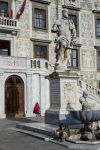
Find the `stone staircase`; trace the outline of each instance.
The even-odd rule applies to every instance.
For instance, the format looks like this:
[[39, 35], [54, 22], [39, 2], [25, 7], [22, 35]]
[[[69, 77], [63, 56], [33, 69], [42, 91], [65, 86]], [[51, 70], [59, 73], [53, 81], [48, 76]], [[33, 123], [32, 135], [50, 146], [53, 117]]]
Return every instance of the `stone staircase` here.
[[[100, 146], [100, 141], [93, 141], [95, 142], [90, 141], [86, 143], [86, 142], [74, 139], [73, 141], [73, 137], [75, 138], [76, 136], [80, 136], [78, 135], [77, 134], [77, 133], [79, 129], [79, 126], [77, 131], [76, 127], [74, 130], [71, 128], [70, 127], [71, 135], [69, 139], [69, 140], [62, 142], [61, 142], [58, 140], [54, 139], [54, 133], [56, 128], [57, 130], [57, 126], [41, 123], [37, 122], [38, 123], [33, 122], [35, 123], [30, 123], [18, 124], [17, 123], [16, 128], [13, 128], [11, 129], [21, 133], [29, 135], [34, 137], [45, 141], [46, 142], [52, 142], [56, 144], [58, 144], [64, 146], [68, 148], [68, 150], [86, 150], [88, 147], [88, 150], [98, 150], [97, 148]], [[98, 144], [98, 147], [97, 146], [96, 144]]]
[[25, 123], [23, 124], [18, 124], [15, 126], [19, 129], [30, 131], [32, 131], [32, 132], [41, 134], [52, 137], [54, 134], [54, 132], [57, 127], [56, 126], [52, 126], [44, 123]]
[[47, 124], [38, 122], [37, 123], [35, 122], [31, 123], [25, 123], [17, 124], [15, 129], [14, 127], [14, 131], [15, 130], [22, 133], [33, 136], [42, 140], [47, 141], [51, 141], [49, 140], [53, 139], [55, 132], [55, 131], [57, 128], [57, 126]]
[[94, 96], [99, 99], [100, 99], [100, 89], [97, 89], [97, 88], [93, 86], [88, 84], [81, 80], [78, 80], [78, 85], [80, 88], [85, 90], [89, 92], [88, 93]]

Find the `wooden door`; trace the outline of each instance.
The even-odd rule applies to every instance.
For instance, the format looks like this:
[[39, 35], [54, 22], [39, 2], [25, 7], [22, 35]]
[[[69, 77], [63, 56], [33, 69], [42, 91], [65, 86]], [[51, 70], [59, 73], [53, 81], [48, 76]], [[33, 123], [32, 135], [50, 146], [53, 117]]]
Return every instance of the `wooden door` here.
[[11, 76], [6, 80], [5, 87], [5, 112], [7, 117], [11, 117], [9, 116], [16, 117], [23, 116], [24, 114], [24, 85], [23, 81], [20, 77], [13, 75], [15, 76]]

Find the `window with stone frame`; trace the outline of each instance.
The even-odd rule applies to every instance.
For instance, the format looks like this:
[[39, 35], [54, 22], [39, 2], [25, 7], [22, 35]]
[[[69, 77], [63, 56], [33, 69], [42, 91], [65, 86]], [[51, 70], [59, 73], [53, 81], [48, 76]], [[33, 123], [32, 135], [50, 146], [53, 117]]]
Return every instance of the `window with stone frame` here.
[[33, 23], [33, 28], [35, 31], [39, 31], [48, 32], [48, 8], [49, 2], [45, 1], [47, 2], [41, 1], [32, 1], [32, 23], [33, 21], [32, 25]]
[[73, 68], [78, 68], [78, 49], [72, 49], [71, 58], [71, 63], [70, 67]]
[[69, 19], [72, 20], [75, 26], [77, 32], [77, 16], [74, 14], [69, 14]]
[[100, 38], [100, 18], [96, 18], [96, 36], [98, 37], [99, 36]]
[[98, 48], [97, 51], [97, 69], [99, 69], [100, 71], [100, 48]]
[[34, 57], [37, 58], [43, 58], [48, 60], [48, 46], [46, 45], [39, 45], [35, 44], [34, 47]]
[[42, 29], [45, 30], [46, 28], [46, 10], [41, 9], [37, 8], [34, 8], [34, 28]]
[[5, 0], [1, 0], [3, 1], [0, 0], [0, 12], [0, 16], [7, 17], [9, 17], [9, 2]]
[[2, 40], [0, 40], [0, 55], [5, 56], [10, 56], [10, 41]]

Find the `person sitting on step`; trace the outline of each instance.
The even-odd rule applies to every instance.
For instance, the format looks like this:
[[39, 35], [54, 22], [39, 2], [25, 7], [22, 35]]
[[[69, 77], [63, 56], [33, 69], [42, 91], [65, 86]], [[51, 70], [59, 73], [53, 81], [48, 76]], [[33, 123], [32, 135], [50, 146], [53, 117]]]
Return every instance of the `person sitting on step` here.
[[70, 135], [70, 131], [68, 127], [68, 126], [63, 123], [62, 122], [59, 126], [59, 127], [56, 131], [56, 138], [60, 140], [61, 142], [68, 139]]

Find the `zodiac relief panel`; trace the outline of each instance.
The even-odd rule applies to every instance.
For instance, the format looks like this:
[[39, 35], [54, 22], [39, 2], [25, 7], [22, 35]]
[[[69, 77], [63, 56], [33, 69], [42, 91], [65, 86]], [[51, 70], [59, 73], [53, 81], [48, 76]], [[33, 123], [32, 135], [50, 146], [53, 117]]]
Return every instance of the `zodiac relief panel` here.
[[86, 39], [90, 38], [93, 38], [93, 18], [92, 14], [88, 13], [81, 13], [81, 34], [82, 38], [88, 38]]
[[97, 73], [94, 71], [82, 71], [81, 74], [81, 79], [87, 83], [96, 87], [96, 79]]
[[91, 0], [80, 0], [80, 6], [82, 9], [91, 10], [92, 10], [92, 4]]
[[95, 50], [83, 49], [82, 52], [82, 67], [85, 68], [95, 68]]

